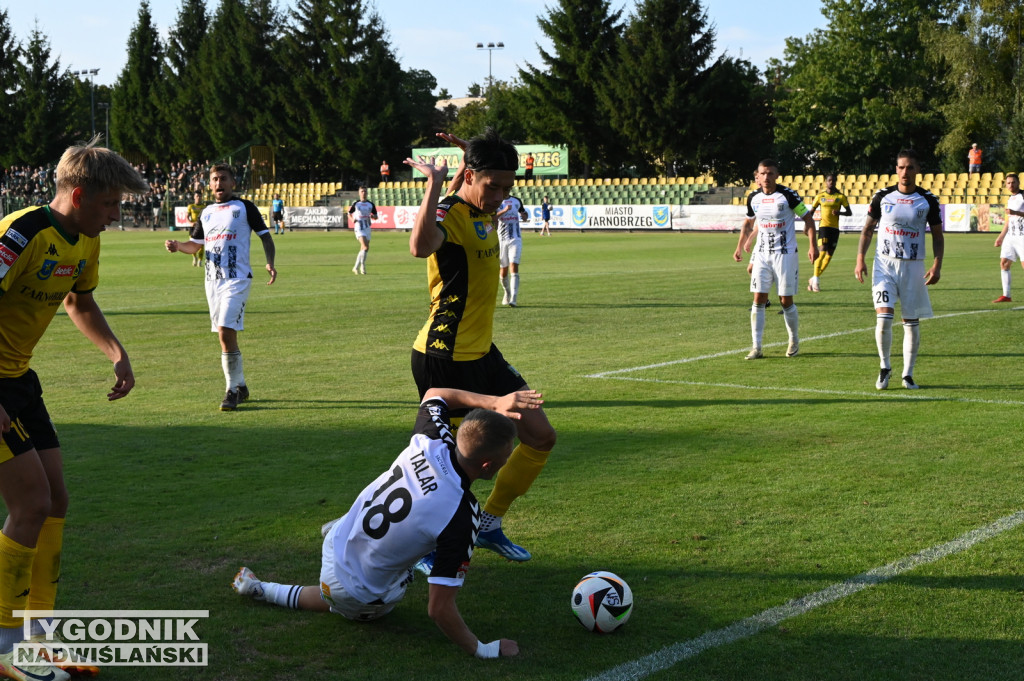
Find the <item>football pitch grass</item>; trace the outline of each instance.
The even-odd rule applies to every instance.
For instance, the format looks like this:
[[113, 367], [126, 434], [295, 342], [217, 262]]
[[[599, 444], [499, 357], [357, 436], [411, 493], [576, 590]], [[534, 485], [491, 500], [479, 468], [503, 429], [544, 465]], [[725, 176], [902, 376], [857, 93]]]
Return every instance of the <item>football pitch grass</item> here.
[[[518, 658], [476, 661], [449, 643], [426, 615], [426, 582], [418, 577], [393, 613], [370, 625], [243, 600], [229, 586], [237, 567], [247, 564], [261, 579], [314, 585], [319, 575], [321, 524], [344, 513], [356, 494], [405, 448], [418, 403], [409, 367], [409, 348], [427, 313], [426, 264], [408, 255], [407, 234], [374, 234], [366, 277], [351, 274], [357, 246], [350, 232], [295, 232], [277, 238], [279, 279], [271, 288], [258, 266], [240, 342], [253, 399], [232, 414], [217, 411], [224, 389], [217, 339], [210, 331], [201, 276], [188, 257], [163, 251], [164, 232], [104, 233], [99, 302], [133, 360], [138, 386], [128, 398], [107, 404], [111, 365], [60, 313], [32, 360], [62, 440], [70, 500], [58, 609], [209, 610], [195, 631], [209, 647], [208, 668], [106, 668], [101, 679], [194, 679], [704, 679], [708, 680], [1017, 679], [1024, 668], [1024, 590], [1021, 510], [1024, 313], [1014, 305], [991, 305], [1000, 292], [995, 235], [948, 235], [942, 281], [930, 290], [936, 318], [922, 321], [916, 392], [900, 387], [902, 327], [894, 327], [894, 378], [887, 392], [873, 389], [878, 367], [869, 287], [852, 277], [857, 236], [844, 234], [818, 294], [798, 294], [802, 343], [799, 357], [785, 358], [785, 328], [776, 301], [767, 314], [765, 359], [747, 362], [750, 299], [744, 265], [731, 262], [736, 234], [525, 234], [519, 309], [497, 309], [494, 340], [544, 399], [559, 442], [542, 475], [506, 517], [507, 534], [533, 552], [534, 560], [518, 565], [477, 550], [458, 604], [467, 624], [485, 642], [504, 636], [519, 641]], [[593, 570], [612, 570], [630, 583], [636, 601], [630, 622], [611, 636], [591, 635], [574, 621], [568, 595], [579, 578]], [[1017, 268], [1015, 291], [1024, 302], [1024, 272]], [[483, 500], [491, 483], [480, 481], [473, 490]]]

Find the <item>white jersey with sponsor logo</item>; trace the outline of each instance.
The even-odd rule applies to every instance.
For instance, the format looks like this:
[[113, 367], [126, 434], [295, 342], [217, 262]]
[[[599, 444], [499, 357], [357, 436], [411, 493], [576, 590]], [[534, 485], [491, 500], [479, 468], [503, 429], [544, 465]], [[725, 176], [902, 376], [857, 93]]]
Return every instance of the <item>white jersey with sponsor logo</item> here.
[[772, 194], [766, 194], [760, 188], [749, 195], [747, 201], [747, 217], [755, 219], [758, 234], [754, 252], [761, 255], [797, 253], [795, 223], [796, 217], [802, 217], [808, 212], [799, 194], [787, 187], [778, 184]]
[[[1015, 238], [1024, 238], [1024, 217], [1017, 215], [1007, 215], [1007, 236]], [[1009, 197], [1006, 207], [1009, 210], [1024, 212], [1024, 192], [1018, 192]]]
[[362, 491], [346, 515], [332, 527], [336, 578], [348, 593], [365, 603], [377, 601], [392, 602], [391, 594], [399, 593], [410, 578], [412, 566], [423, 556], [436, 548], [436, 558], [429, 582], [446, 586], [462, 587], [481, 519], [479, 505], [470, 490], [470, 481], [456, 463], [455, 444], [446, 403], [438, 398], [422, 402], [413, 437], [409, 445], [383, 474]]
[[356, 200], [350, 207], [348, 212], [352, 215], [354, 220], [358, 223], [362, 223], [365, 227], [369, 227], [373, 216], [377, 213], [375, 204], [370, 201], [366, 201]]
[[872, 198], [868, 213], [870, 217], [878, 221], [877, 228], [876, 257], [881, 257], [899, 260], [924, 260], [926, 255], [925, 240], [928, 225], [941, 225], [940, 205], [937, 198], [926, 190], [919, 188], [908, 194], [901, 193], [895, 185], [878, 190]]
[[520, 211], [524, 210], [522, 203], [517, 197], [511, 196], [504, 200], [497, 212], [507, 209], [507, 211], [498, 217], [499, 223], [498, 236], [500, 241], [507, 241], [513, 239], [521, 239], [520, 216]]
[[250, 265], [250, 236], [255, 232], [258, 236], [269, 232], [258, 208], [248, 200], [233, 197], [227, 202], [210, 204], [202, 211], [198, 225], [192, 230], [191, 241], [205, 245], [206, 280], [237, 279], [252, 278], [252, 271]]

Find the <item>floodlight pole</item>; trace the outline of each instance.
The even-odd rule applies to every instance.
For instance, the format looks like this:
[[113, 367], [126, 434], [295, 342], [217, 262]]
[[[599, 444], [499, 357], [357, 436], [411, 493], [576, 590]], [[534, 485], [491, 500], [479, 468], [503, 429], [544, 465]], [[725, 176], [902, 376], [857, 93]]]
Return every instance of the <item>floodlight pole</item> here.
[[99, 68], [94, 68], [92, 69], [86, 69], [75, 72], [78, 76], [89, 76], [90, 88], [91, 118], [92, 134], [95, 138], [96, 131], [95, 108], [95, 95], [94, 76], [98, 74]]
[[498, 43], [488, 42], [485, 47], [484, 43], [480, 42], [476, 43], [476, 49], [481, 50], [486, 49], [489, 54], [489, 61], [488, 59], [489, 66], [488, 87], [493, 87], [492, 64], [492, 55], [494, 50], [504, 49], [504, 43], [499, 41]]

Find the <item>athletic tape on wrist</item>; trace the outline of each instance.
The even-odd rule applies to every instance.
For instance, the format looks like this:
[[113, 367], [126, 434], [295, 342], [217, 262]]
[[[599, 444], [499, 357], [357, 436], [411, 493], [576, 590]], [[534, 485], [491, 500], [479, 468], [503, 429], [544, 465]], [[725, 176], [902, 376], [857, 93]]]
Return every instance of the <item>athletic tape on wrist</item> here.
[[486, 644], [479, 640], [475, 655], [477, 658], [484, 659], [493, 659], [499, 657], [500, 653], [500, 641], [496, 640]]

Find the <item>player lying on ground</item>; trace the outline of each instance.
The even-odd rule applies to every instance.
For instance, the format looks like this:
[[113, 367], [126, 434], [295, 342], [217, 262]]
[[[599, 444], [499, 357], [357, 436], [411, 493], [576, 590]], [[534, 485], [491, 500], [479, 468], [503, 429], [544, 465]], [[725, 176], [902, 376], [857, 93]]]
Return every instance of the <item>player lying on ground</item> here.
[[[325, 525], [319, 586], [287, 585], [260, 581], [246, 566], [237, 573], [232, 586], [239, 594], [294, 609], [333, 612], [352, 620], [369, 621], [389, 613], [404, 596], [418, 561], [429, 552], [436, 552], [429, 578], [428, 614], [447, 637], [468, 653], [484, 658], [517, 655], [518, 647], [514, 640], [502, 639], [484, 644], [465, 624], [456, 605], [456, 596], [465, 579], [480, 523], [480, 507], [469, 488], [475, 479], [492, 479], [512, 453], [516, 429], [513, 420], [519, 420], [523, 412], [541, 408], [541, 394], [529, 389], [497, 397], [448, 388], [432, 388], [425, 394], [410, 443], [389, 468], [361, 492], [346, 515]], [[453, 439], [449, 410], [470, 408]]]

